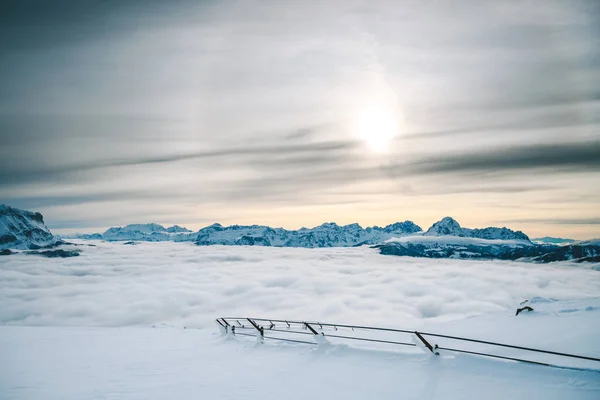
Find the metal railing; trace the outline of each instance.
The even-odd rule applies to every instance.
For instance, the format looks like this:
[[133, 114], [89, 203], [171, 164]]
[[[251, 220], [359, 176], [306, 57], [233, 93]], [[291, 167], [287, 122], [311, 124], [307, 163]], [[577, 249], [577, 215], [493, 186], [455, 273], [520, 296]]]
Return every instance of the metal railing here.
[[[338, 324], [289, 320], [241, 317], [222, 317], [215, 320], [225, 332], [236, 335], [256, 337], [273, 340], [312, 345], [319, 345], [318, 340], [309, 341], [305, 340], [299, 340], [299, 336], [321, 337], [407, 347], [421, 347], [434, 355], [439, 355], [441, 351], [460, 353], [538, 365], [552, 367], [585, 370], [600, 372], [600, 358], [521, 346], [484, 340], [419, 331], [356, 325]], [[442, 339], [443, 341], [468, 343], [470, 345], [485, 345], [492, 348], [518, 350], [519, 356], [498, 354], [493, 352], [470, 348], [458, 348], [451, 346], [432, 344], [433, 339]], [[571, 366], [560, 363], [532, 359], [522, 355], [532, 353], [545, 355], [561, 359], [581, 360], [593, 366]], [[283, 335], [296, 335], [297, 339], [288, 337], [277, 337]], [[377, 337], [377, 334], [393, 335], [393, 337]], [[412, 340], [398, 340], [397, 336]], [[273, 336], [270, 332], [274, 332], [277, 336]]]

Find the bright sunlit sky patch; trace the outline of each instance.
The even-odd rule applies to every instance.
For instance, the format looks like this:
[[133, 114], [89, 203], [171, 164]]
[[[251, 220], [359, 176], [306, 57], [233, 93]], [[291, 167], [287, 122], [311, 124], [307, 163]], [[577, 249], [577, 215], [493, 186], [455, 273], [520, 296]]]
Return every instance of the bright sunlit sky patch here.
[[600, 84], [599, 3], [595, 1], [533, 1], [517, 3], [492, 1], [423, 2], [419, 1], [183, 1], [163, 2], [37, 1], [3, 1], [0, 24], [0, 203], [43, 212], [50, 228], [57, 231], [93, 231], [116, 225], [141, 222], [178, 223], [195, 229], [213, 222], [266, 224], [291, 228], [316, 225], [325, 221], [382, 225], [407, 218], [425, 227], [449, 214], [468, 227], [506, 225], [534, 236], [549, 235], [583, 238], [600, 236], [600, 128]]

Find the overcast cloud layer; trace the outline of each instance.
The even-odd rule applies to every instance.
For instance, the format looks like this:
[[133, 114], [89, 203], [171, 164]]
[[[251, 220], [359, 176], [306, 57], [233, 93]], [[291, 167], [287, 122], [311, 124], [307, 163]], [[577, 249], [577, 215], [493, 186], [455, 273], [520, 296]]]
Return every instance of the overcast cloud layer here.
[[[550, 234], [583, 238], [600, 236], [598, 205], [600, 169], [600, 7], [596, 1], [534, 1], [516, 4], [490, 1], [436, 2], [404, 1], [331, 1], [265, 2], [233, 1], [116, 2], [110, 1], [3, 1], [0, 23], [0, 202], [43, 212], [51, 229], [84, 231], [137, 222], [179, 223], [195, 229], [210, 223], [258, 223], [295, 228], [331, 221], [371, 225], [409, 219], [425, 227], [448, 214], [467, 226], [508, 225], [534, 236]], [[352, 129], [355, 112], [383, 100], [393, 105], [400, 121], [399, 132], [385, 153], [373, 153]]]

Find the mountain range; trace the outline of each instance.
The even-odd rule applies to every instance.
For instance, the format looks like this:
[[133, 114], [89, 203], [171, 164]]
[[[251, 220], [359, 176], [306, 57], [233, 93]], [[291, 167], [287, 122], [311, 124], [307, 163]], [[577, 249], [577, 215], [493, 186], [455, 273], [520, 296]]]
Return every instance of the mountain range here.
[[256, 245], [282, 247], [303, 247], [307, 248], [330, 247], [347, 247], [379, 244], [393, 238], [418, 235], [429, 236], [452, 236], [496, 240], [518, 240], [530, 245], [530, 240], [524, 233], [506, 228], [491, 227], [482, 229], [463, 228], [452, 218], [446, 217], [424, 232], [421, 227], [410, 221], [398, 222], [382, 227], [375, 226], [364, 228], [357, 223], [341, 226], [331, 221], [316, 227], [291, 230], [260, 225], [236, 225], [226, 226], [216, 223], [194, 232], [178, 226], [167, 228], [157, 224], [135, 224], [111, 228], [102, 234], [74, 235], [70, 238], [91, 239], [98, 239], [110, 241], [192, 241], [199, 245]]
[[[197, 245], [260, 246], [316, 248], [329, 247], [347, 247], [371, 245], [385, 255], [437, 258], [486, 259], [524, 260], [538, 262], [546, 262], [570, 260], [600, 262], [600, 241], [577, 242], [564, 245], [548, 244], [554, 238], [544, 238], [543, 244], [533, 243], [525, 233], [504, 227], [489, 227], [481, 229], [464, 228], [452, 217], [446, 217], [431, 226], [427, 231], [410, 221], [399, 222], [382, 227], [375, 226], [364, 228], [357, 224], [341, 225], [331, 222], [315, 227], [290, 230], [260, 225], [236, 225], [226, 226], [216, 223], [194, 232], [178, 225], [167, 227], [157, 224], [135, 224], [111, 228], [102, 233], [74, 235], [67, 237], [73, 239], [120, 241], [130, 244], [139, 241], [166, 241], [193, 242]], [[41, 214], [0, 205], [0, 251], [9, 255], [12, 249], [35, 249], [56, 247], [66, 243], [60, 239], [53, 236], [45, 225]], [[69, 256], [69, 252], [56, 250], [41, 255], [52, 256]]]

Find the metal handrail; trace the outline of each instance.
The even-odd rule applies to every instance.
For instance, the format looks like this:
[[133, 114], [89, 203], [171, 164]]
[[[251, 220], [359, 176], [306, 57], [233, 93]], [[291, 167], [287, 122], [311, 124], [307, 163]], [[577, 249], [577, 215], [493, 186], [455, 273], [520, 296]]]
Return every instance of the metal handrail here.
[[[440, 334], [400, 329], [344, 324], [338, 324], [277, 319], [238, 317], [223, 317], [216, 320], [225, 329], [233, 327], [239, 329], [257, 329], [261, 336], [267, 339], [281, 340], [311, 344], [316, 343], [264, 336], [265, 331], [310, 335], [321, 335], [326, 337], [410, 346], [417, 346], [416, 344], [397, 341], [338, 335], [323, 332], [323, 327], [334, 328], [337, 332], [338, 328], [346, 328], [371, 331], [380, 331], [415, 335], [433, 354], [438, 354], [437, 350], [442, 350], [521, 362], [552, 367], [582, 369], [573, 367], [568, 367], [537, 361], [486, 353], [448, 347], [432, 346], [423, 336], [434, 337], [460, 341], [514, 349], [551, 355], [556, 356], [600, 362], [600, 358], [588, 356], [553, 351], [470, 338]], [[275, 329], [275, 323], [283, 323], [287, 325], [287, 329]], [[311, 332], [300, 331], [292, 329], [292, 325], [298, 325]], [[244, 326], [239, 320], [250, 322], [255, 327]], [[320, 327], [320, 332], [315, 331], [314, 327]], [[260, 323], [271, 323], [267, 327]], [[592, 369], [592, 371], [600, 372], [600, 369]], [[249, 334], [238, 333], [248, 336], [254, 336]]]

